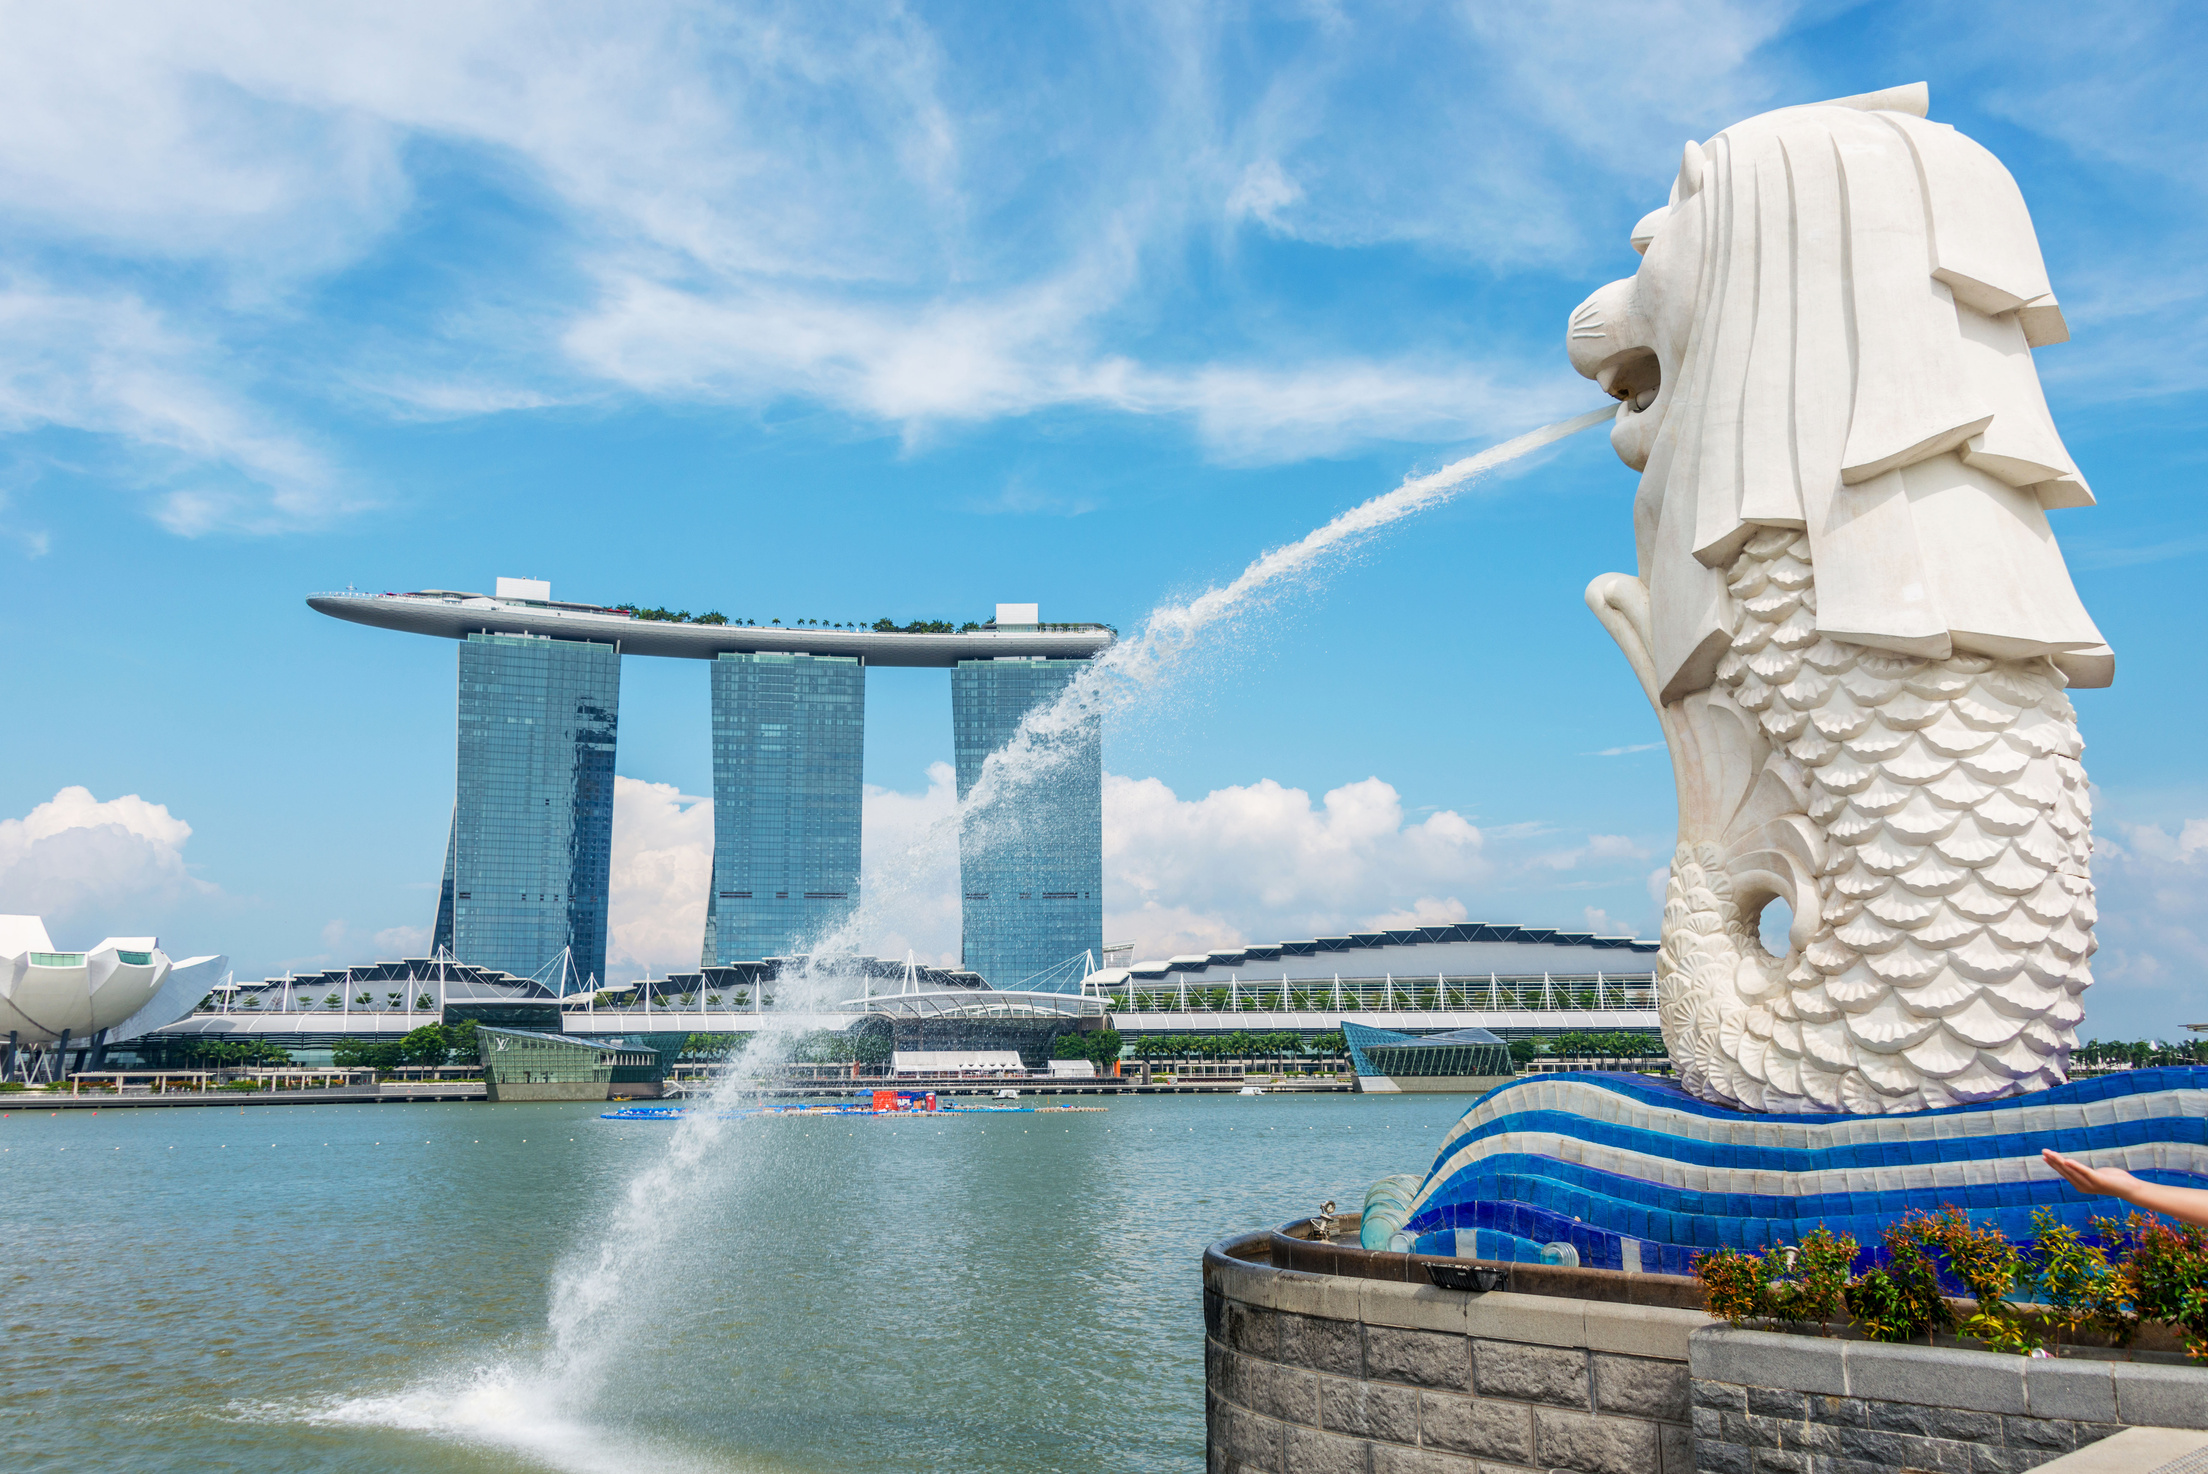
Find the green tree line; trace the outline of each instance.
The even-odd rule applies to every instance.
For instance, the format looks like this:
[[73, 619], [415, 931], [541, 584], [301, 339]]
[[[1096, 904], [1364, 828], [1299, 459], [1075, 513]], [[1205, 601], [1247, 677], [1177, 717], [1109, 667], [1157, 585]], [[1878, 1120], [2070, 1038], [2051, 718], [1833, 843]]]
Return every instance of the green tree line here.
[[2074, 1052], [2073, 1059], [2088, 1065], [2137, 1068], [2208, 1065], [2208, 1039], [2190, 1038], [2177, 1041], [2150, 1040], [2128, 1041], [2088, 1041]]
[[1555, 1056], [1571, 1058], [1651, 1058], [1665, 1056], [1666, 1049], [1660, 1036], [1641, 1032], [1622, 1031], [1614, 1032], [1565, 1031], [1543, 1038], [1539, 1052]]
[[1107, 1028], [1099, 1031], [1063, 1033], [1053, 1042], [1052, 1059], [1087, 1059], [1095, 1063], [1101, 1071], [1108, 1071], [1111, 1063], [1120, 1058], [1123, 1040], [1118, 1030]]
[[1339, 1056], [1347, 1052], [1340, 1030], [1309, 1037], [1292, 1031], [1263, 1032], [1236, 1031], [1229, 1033], [1205, 1035], [1148, 1035], [1137, 1041], [1134, 1051], [1139, 1058], [1204, 1059], [1269, 1058], [1292, 1059]]
[[[858, 1063], [868, 1065], [888, 1064], [892, 1053], [892, 1036], [887, 1029], [866, 1029], [854, 1034], [838, 1030], [818, 1030], [799, 1037], [791, 1047], [787, 1062], [803, 1064]], [[691, 1033], [686, 1037], [677, 1055], [681, 1061], [691, 1063], [726, 1063], [741, 1056], [756, 1036], [736, 1033]]]
[[343, 1039], [332, 1048], [332, 1064], [339, 1068], [371, 1068], [384, 1073], [404, 1066], [433, 1067], [449, 1064], [475, 1064], [480, 1061], [476, 1022], [470, 1018], [451, 1025], [426, 1024], [391, 1042]]
[[235, 1040], [192, 1039], [155, 1045], [153, 1065], [161, 1069], [215, 1070], [254, 1067], [276, 1067], [294, 1063], [289, 1053], [272, 1042], [264, 1039]]

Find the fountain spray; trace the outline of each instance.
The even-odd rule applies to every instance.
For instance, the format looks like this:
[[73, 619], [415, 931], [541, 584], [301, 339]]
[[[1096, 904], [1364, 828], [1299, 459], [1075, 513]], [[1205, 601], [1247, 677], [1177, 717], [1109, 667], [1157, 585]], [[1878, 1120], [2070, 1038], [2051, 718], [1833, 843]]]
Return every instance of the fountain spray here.
[[751, 1072], [787, 1059], [802, 1034], [794, 1016], [831, 1009], [848, 995], [852, 975], [840, 962], [922, 902], [922, 880], [934, 856], [955, 838], [969, 846], [1004, 842], [1019, 831], [1020, 797], [1051, 777], [1107, 713], [1166, 684], [1201, 635], [1239, 619], [1398, 521], [1449, 500], [1477, 477], [1613, 417], [1604, 407], [1542, 427], [1427, 473], [1347, 510], [1294, 542], [1265, 552], [1228, 583], [1150, 611], [1133, 634], [1097, 657], [1056, 699], [1029, 712], [1009, 742], [986, 760], [979, 780], [954, 811], [881, 873], [868, 875], [859, 909], [780, 970], [775, 1009], [760, 1013], [740, 1069], [730, 1068], [699, 1108], [685, 1112], [656, 1156], [633, 1173], [591, 1237], [564, 1258], [553, 1273], [547, 1321], [550, 1342], [537, 1366], [487, 1366], [457, 1392], [443, 1385], [402, 1396], [351, 1401], [334, 1415], [338, 1421], [397, 1423], [464, 1439], [522, 1447], [571, 1468], [613, 1467], [620, 1461], [588, 1434], [588, 1418], [603, 1397], [616, 1348], [633, 1344], [650, 1307], [635, 1278], [653, 1276], [664, 1247], [691, 1233], [696, 1211], [718, 1179], [707, 1164], [726, 1161], [716, 1150], [738, 1125], [734, 1111]]

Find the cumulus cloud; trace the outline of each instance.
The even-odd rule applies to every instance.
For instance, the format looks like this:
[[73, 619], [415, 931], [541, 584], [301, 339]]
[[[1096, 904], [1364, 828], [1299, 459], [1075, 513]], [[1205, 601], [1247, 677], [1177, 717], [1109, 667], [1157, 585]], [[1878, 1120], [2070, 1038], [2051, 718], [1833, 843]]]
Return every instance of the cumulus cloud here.
[[711, 800], [683, 794], [676, 786], [616, 776], [610, 873], [607, 963], [608, 981], [655, 975], [698, 967], [710, 881], [713, 833]]
[[432, 928], [426, 925], [399, 925], [380, 929], [373, 934], [370, 940], [374, 955], [379, 959], [423, 956], [428, 953], [432, 937]]
[[2094, 865], [2100, 919], [2095, 932], [2101, 945], [2093, 963], [2097, 986], [2084, 999], [2089, 1019], [2083, 1034], [2101, 1037], [2167, 1037], [2182, 1024], [2208, 1019], [2208, 985], [2208, 924], [2208, 818], [2192, 818], [2169, 829], [2153, 824], [2113, 824], [2096, 831]]
[[882, 956], [901, 959], [909, 950], [918, 962], [955, 967], [960, 959], [960, 882], [954, 822], [956, 810], [955, 772], [951, 764], [938, 761], [927, 766], [925, 789], [915, 793], [869, 784], [863, 790], [861, 947]]
[[1616, 920], [1603, 908], [1588, 906], [1583, 909], [1583, 928], [1600, 936], [1633, 935], [1632, 929]]
[[185, 897], [214, 894], [216, 888], [190, 875], [182, 853], [192, 827], [165, 807], [133, 794], [102, 801], [83, 786], [68, 786], [21, 818], [0, 819], [0, 911], [45, 916], [59, 943], [58, 926], [98, 923], [123, 929], [117, 934], [143, 932], [149, 913]]
[[[1480, 830], [1457, 813], [1445, 810], [1409, 823], [1396, 789], [1376, 776], [1332, 789], [1315, 804], [1308, 792], [1267, 779], [1184, 801], [1160, 780], [1107, 775], [1105, 786], [1106, 929], [1113, 939], [1134, 939], [1144, 957], [1200, 950], [1241, 940], [1266, 940], [1387, 924], [1430, 924], [1465, 919], [1464, 894], [1488, 878], [1492, 870]], [[1406, 910], [1404, 897], [1421, 897]]]
[[[1492, 917], [1493, 896], [1518, 884], [1553, 891], [1559, 877], [1639, 861], [1647, 851], [1628, 838], [1597, 835], [1567, 849], [1541, 848], [1538, 825], [1498, 844], [1454, 810], [1411, 817], [1394, 787], [1376, 776], [1335, 788], [1318, 797], [1268, 779], [1184, 799], [1158, 779], [1106, 774], [1104, 789], [1105, 928], [1108, 942], [1131, 941], [1146, 959], [1247, 941], [1455, 923]], [[961, 951], [954, 770], [937, 761], [917, 792], [868, 784], [864, 791], [861, 911], [844, 941], [878, 955], [955, 967]], [[609, 974], [621, 978], [696, 966], [710, 868], [713, 805], [668, 786], [621, 778], [616, 788]], [[1630, 934], [1634, 928], [1588, 906], [1583, 926], [1608, 934]], [[1492, 918], [1559, 925], [1562, 915]]]

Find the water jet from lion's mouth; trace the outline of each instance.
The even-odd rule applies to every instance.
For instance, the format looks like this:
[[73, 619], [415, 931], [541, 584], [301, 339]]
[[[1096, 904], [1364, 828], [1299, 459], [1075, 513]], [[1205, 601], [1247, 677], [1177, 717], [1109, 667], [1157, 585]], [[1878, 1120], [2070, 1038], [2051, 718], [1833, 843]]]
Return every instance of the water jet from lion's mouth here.
[[[752, 1068], [786, 1057], [797, 1038], [790, 1015], [834, 1006], [849, 990], [838, 959], [863, 951], [866, 936], [906, 925], [898, 911], [930, 901], [923, 882], [931, 851], [959, 832], [963, 843], [987, 845], [1019, 827], [1017, 798], [1050, 775], [1108, 709], [1150, 696], [1174, 673], [1199, 633], [1261, 608], [1268, 597], [1398, 521], [1446, 502], [1481, 475], [1615, 417], [1607, 405], [1528, 432], [1427, 473], [1345, 511], [1293, 543], [1264, 552], [1231, 581], [1184, 603], [1160, 603], [1131, 636], [1095, 659], [1054, 701], [1031, 712], [1008, 744], [988, 758], [980, 779], [953, 817], [939, 824], [887, 874], [869, 873], [858, 912], [831, 934], [816, 938], [781, 973], [777, 1011], [763, 1012], [745, 1058]], [[657, 1153], [632, 1174], [595, 1235], [571, 1249], [554, 1271], [545, 1342], [538, 1355], [504, 1360], [479, 1372], [467, 1397], [454, 1399], [428, 1383], [399, 1397], [345, 1406], [346, 1419], [411, 1426], [459, 1440], [526, 1446], [549, 1408], [598, 1439], [614, 1348], [647, 1316], [653, 1296], [667, 1289], [655, 1256], [690, 1223], [710, 1183], [761, 1162], [763, 1146], [740, 1152], [722, 1151], [741, 1078], [732, 1068], [700, 1109], [687, 1114]]]
[[1152, 698], [1198, 633], [1254, 610], [1282, 586], [1316, 572], [1329, 556], [1344, 553], [1403, 518], [1445, 503], [1479, 476], [1592, 427], [1615, 421], [1615, 406], [1606, 405], [1525, 433], [1403, 483], [1340, 514], [1297, 541], [1262, 553], [1234, 579], [1181, 604], [1163, 603], [1149, 613], [1134, 634], [1103, 652], [1052, 702], [1030, 712], [1010, 741], [990, 757], [954, 821], [969, 828], [986, 808], [1002, 808], [1006, 791], [1035, 780], [1056, 765], [1049, 752], [1072, 750], [1063, 739], [1138, 695]]
[[1511, 438], [1423, 475], [1407, 477], [1399, 486], [1344, 511], [1295, 542], [1265, 551], [1232, 580], [1183, 603], [1163, 602], [1146, 615], [1135, 631], [1094, 659], [1055, 699], [1030, 711], [1009, 741], [986, 759], [976, 783], [948, 817], [938, 821], [892, 864], [867, 870], [860, 906], [842, 926], [811, 944], [817, 954], [863, 953], [872, 939], [889, 932], [913, 935], [919, 923], [905, 913], [934, 901], [925, 881], [933, 858], [954, 840], [967, 850], [1015, 841], [1023, 832], [1018, 798], [1079, 751], [1105, 713], [1140, 701], [1156, 705], [1162, 689], [1179, 672], [1199, 635], [1261, 609], [1279, 592], [1322, 571], [1330, 558], [1343, 555], [1399, 521], [1447, 502], [1480, 476], [1587, 429], [1615, 421], [1615, 405], [1604, 405]]

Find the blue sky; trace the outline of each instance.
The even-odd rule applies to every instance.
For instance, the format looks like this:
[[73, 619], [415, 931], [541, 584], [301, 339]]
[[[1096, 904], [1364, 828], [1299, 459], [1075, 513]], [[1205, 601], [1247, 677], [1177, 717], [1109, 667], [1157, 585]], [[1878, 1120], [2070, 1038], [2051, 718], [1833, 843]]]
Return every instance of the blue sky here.
[[[1625, 232], [1667, 189], [1682, 144], [1766, 108], [1927, 78], [1933, 110], [2001, 155], [2030, 201], [2074, 340], [2038, 355], [2052, 407], [2102, 505], [2055, 518], [2077, 585], [2120, 657], [2117, 686], [2078, 697], [2098, 799], [2102, 943], [2086, 1032], [2137, 1037], [2207, 1017], [2208, 788], [2198, 774], [2201, 421], [2204, 23], [2188, 8], [1825, 4], [912, 7], [9, 5], [0, 93], [0, 607], [14, 691], [0, 766], [0, 909], [44, 911], [62, 943], [157, 929], [173, 953], [227, 951], [244, 975], [387, 955], [426, 936], [452, 792], [451, 647], [333, 623], [301, 602], [321, 588], [487, 587], [500, 573], [550, 578], [559, 597], [711, 608], [759, 619], [982, 618], [1000, 598], [1125, 627], [1410, 474], [1597, 402], [1563, 362], [1563, 314], [1634, 263]], [[1429, 917], [1653, 932], [1674, 804], [1653, 718], [1579, 594], [1594, 573], [1631, 567], [1630, 474], [1596, 433], [1565, 442], [1374, 542], [1206, 648], [1194, 670], [1122, 713], [1108, 733], [1108, 930], [1149, 953]], [[624, 674], [614, 952], [631, 973], [694, 960], [711, 792], [703, 666], [630, 660]], [[869, 856], [943, 813], [950, 710], [941, 673], [870, 674]], [[884, 931], [884, 950], [956, 953], [948, 872], [938, 895]]]

